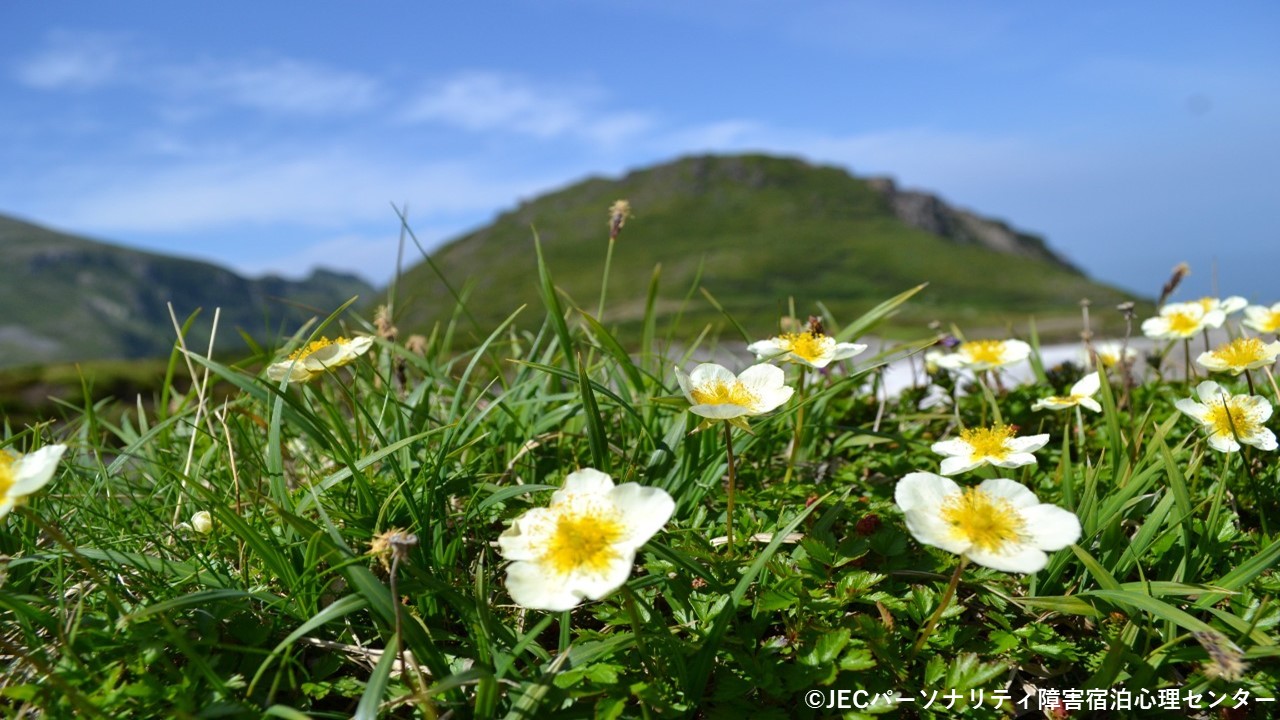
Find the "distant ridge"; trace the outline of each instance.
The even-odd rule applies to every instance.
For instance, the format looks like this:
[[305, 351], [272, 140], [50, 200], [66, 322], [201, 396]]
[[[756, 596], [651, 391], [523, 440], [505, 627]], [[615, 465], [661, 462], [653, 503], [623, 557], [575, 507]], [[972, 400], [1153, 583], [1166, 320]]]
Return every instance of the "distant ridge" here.
[[[468, 310], [483, 334], [524, 303], [532, 307], [522, 315], [526, 327], [542, 318], [532, 237], [535, 228], [557, 285], [583, 309], [596, 310], [607, 239], [607, 209], [617, 198], [629, 199], [635, 213], [616, 245], [604, 321], [625, 329], [641, 319], [653, 269], [662, 264], [658, 312], [667, 317], [683, 308], [683, 317], [693, 323], [721, 323], [722, 316], [697, 292], [685, 303], [695, 279], [753, 334], [771, 332], [793, 297], [801, 317], [825, 307], [843, 321], [908, 288], [927, 281], [930, 286], [904, 309], [900, 322], [924, 324], [934, 319], [999, 327], [1037, 312], [1077, 318], [1081, 298], [1110, 305], [1133, 298], [1121, 290], [1092, 281], [1041, 238], [967, 210], [956, 209], [930, 193], [900, 190], [890, 178], [858, 178], [841, 168], [764, 155], [706, 155], [685, 158], [634, 171], [618, 179], [591, 178], [521, 203], [488, 225], [449, 242], [431, 255], [434, 265], [455, 288], [466, 288]], [[453, 316], [456, 303], [431, 267], [424, 263], [407, 270], [399, 286], [398, 325], [420, 332]]]
[[198, 309], [203, 310], [192, 335], [206, 345], [214, 308], [222, 308], [217, 346], [226, 351], [245, 348], [239, 330], [262, 342], [292, 333], [300, 323], [316, 314], [326, 315], [354, 295], [371, 298], [374, 289], [358, 277], [321, 270], [298, 282], [274, 276], [248, 279], [218, 265], [125, 248], [49, 229], [0, 214], [0, 254], [7, 266], [6, 281], [0, 284], [0, 366], [115, 358], [125, 359], [166, 356], [176, 342], [166, 303], [172, 302], [181, 321]]

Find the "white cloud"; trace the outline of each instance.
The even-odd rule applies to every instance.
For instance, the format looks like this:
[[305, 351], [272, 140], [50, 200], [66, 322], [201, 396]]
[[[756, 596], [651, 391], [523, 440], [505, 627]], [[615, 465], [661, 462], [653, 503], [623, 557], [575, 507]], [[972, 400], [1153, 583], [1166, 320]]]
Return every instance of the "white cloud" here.
[[598, 93], [584, 89], [532, 85], [512, 76], [489, 72], [465, 72], [436, 85], [411, 102], [401, 118], [406, 122], [437, 122], [475, 132], [499, 131], [545, 139], [568, 136], [575, 136], [604, 144], [614, 144], [638, 135], [651, 127], [653, 120], [643, 113], [602, 111], [595, 107]]
[[50, 34], [46, 48], [16, 65], [15, 76], [19, 83], [42, 90], [94, 88], [115, 80], [124, 60], [121, 37], [101, 34], [59, 31]]
[[509, 204], [513, 198], [549, 185], [548, 179], [537, 177], [514, 178], [509, 175], [489, 177], [483, 169], [455, 162], [408, 166], [398, 161], [382, 163], [353, 153], [301, 153], [285, 157], [248, 154], [231, 160], [194, 162], [170, 167], [122, 172], [117, 169], [84, 168], [65, 180], [60, 223], [112, 233], [201, 231], [213, 228], [282, 223], [305, 227], [344, 227], [354, 223], [381, 221], [397, 224], [389, 203], [409, 201], [416, 211], [431, 216], [474, 214]]
[[309, 115], [345, 114], [367, 110], [376, 103], [380, 90], [379, 83], [372, 78], [355, 72], [343, 71], [290, 59], [277, 59], [254, 64], [214, 62], [172, 68], [160, 76], [169, 81], [170, 89], [189, 96], [203, 97], [270, 112]]
[[[215, 59], [198, 62], [174, 62], [148, 53], [147, 48], [127, 51], [123, 37], [90, 33], [55, 32], [48, 37], [45, 49], [16, 65], [16, 78], [27, 86], [44, 90], [86, 89], [112, 84], [125, 85], [174, 102], [247, 107], [271, 113], [310, 115], [346, 114], [367, 110], [377, 103], [382, 88], [374, 77], [290, 58], [265, 58], [254, 61]], [[163, 110], [170, 119], [198, 114], [202, 111], [184, 105]]]

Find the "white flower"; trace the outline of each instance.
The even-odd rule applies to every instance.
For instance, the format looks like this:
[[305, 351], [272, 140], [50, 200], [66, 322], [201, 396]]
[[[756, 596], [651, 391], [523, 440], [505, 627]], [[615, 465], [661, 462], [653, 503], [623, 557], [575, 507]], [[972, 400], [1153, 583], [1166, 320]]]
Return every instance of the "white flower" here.
[[1215, 381], [1204, 381], [1197, 386], [1196, 391], [1200, 403], [1191, 398], [1183, 398], [1174, 403], [1177, 409], [1200, 422], [1208, 433], [1208, 443], [1210, 447], [1221, 452], [1239, 452], [1242, 442], [1266, 451], [1277, 450], [1276, 436], [1264, 424], [1272, 415], [1272, 406], [1264, 397], [1253, 395], [1231, 395]]
[[365, 336], [350, 339], [340, 337], [332, 341], [326, 338], [321, 338], [294, 352], [286, 359], [271, 365], [267, 368], [267, 378], [277, 383], [287, 378], [289, 382], [305, 382], [329, 370], [348, 364], [369, 350], [372, 345], [372, 338]]
[[1036, 400], [1031, 409], [1036, 410], [1048, 409], [1059, 410], [1077, 406], [1082, 406], [1096, 412], [1101, 412], [1101, 405], [1091, 397], [1101, 389], [1100, 374], [1096, 371], [1085, 376], [1072, 386], [1067, 396], [1053, 396]]
[[832, 362], [856, 356], [866, 350], [867, 345], [843, 342], [838, 342], [833, 338], [819, 332], [807, 331], [796, 333], [788, 333], [772, 338], [751, 343], [746, 349], [755, 354], [759, 360], [785, 360], [802, 364], [816, 368], [823, 368]]
[[211, 532], [213, 528], [213, 520], [211, 514], [207, 511], [198, 511], [192, 517], [190, 521], [191, 528], [196, 532], [202, 534], [207, 534]]
[[1081, 534], [1081, 524], [1073, 513], [1053, 505], [1041, 503], [1029, 489], [1010, 479], [988, 479], [976, 487], [962, 490], [954, 481], [931, 473], [910, 473], [900, 480], [895, 490], [895, 501], [904, 512], [907, 528], [917, 541], [961, 555], [981, 565], [1006, 572], [1033, 573], [1047, 565], [1046, 551], [1060, 550], [1077, 541]]
[[[1093, 354], [1097, 356], [1099, 362], [1103, 368], [1110, 368], [1120, 365], [1128, 366], [1135, 362], [1139, 356], [1138, 350], [1131, 346], [1118, 342], [1100, 342], [1093, 344]], [[1086, 353], [1084, 361], [1087, 366], [1091, 366], [1093, 362], [1093, 356]]]
[[925, 372], [931, 375], [937, 373], [940, 367], [939, 361], [948, 354], [938, 349], [930, 349], [924, 353]]
[[691, 404], [690, 411], [701, 416], [714, 419], [728, 419], [758, 415], [771, 411], [786, 402], [795, 390], [784, 385], [785, 373], [778, 367], [766, 364], [752, 366], [736, 376], [726, 368], [712, 363], [702, 363], [688, 375], [675, 366], [675, 375], [683, 393]]
[[1258, 332], [1275, 334], [1280, 332], [1280, 302], [1269, 307], [1258, 305], [1245, 307], [1245, 318], [1242, 322], [1246, 326]]
[[1227, 315], [1240, 311], [1248, 305], [1248, 301], [1242, 296], [1231, 296], [1226, 298], [1204, 297], [1197, 301], [1205, 311], [1206, 316], [1216, 310], [1222, 312], [1222, 320], [1216, 320], [1216, 325], [1210, 321], [1211, 326], [1217, 328], [1221, 326]]
[[39, 490], [52, 479], [56, 466], [66, 449], [64, 444], [47, 445], [34, 452], [25, 455], [6, 449], [0, 451], [0, 519], [4, 518], [9, 512], [27, 496]]
[[1140, 327], [1147, 337], [1155, 339], [1184, 339], [1193, 336], [1207, 327], [1220, 327], [1225, 319], [1225, 312], [1219, 308], [1207, 309], [1200, 302], [1168, 303], [1161, 308], [1158, 316], [1144, 320]]
[[503, 558], [514, 561], [507, 569], [506, 587], [513, 600], [522, 607], [559, 612], [577, 606], [584, 598], [599, 599], [621, 586], [630, 575], [636, 551], [669, 520], [676, 504], [666, 491], [629, 482], [615, 487], [609, 475], [593, 469], [582, 469], [568, 475], [561, 489], [554, 492], [549, 507], [532, 509], [515, 519], [497, 541]]
[[1264, 344], [1260, 339], [1249, 337], [1241, 337], [1224, 344], [1211, 351], [1202, 353], [1197, 358], [1196, 362], [1212, 372], [1228, 372], [1238, 375], [1248, 370], [1273, 365], [1280, 354], [1280, 341]]
[[942, 475], [952, 475], [974, 469], [984, 464], [1010, 468], [1037, 463], [1036, 458], [1030, 453], [1043, 447], [1048, 442], [1049, 434], [1043, 434], [1025, 437], [1014, 437], [1015, 428], [1007, 425], [987, 428], [968, 428], [961, 431], [959, 438], [935, 443], [931, 448], [933, 452], [947, 456], [941, 463]]
[[936, 362], [939, 366], [951, 370], [966, 368], [976, 372], [1006, 366], [1025, 359], [1030, 355], [1031, 347], [1022, 340], [983, 340], [967, 341], [960, 344], [955, 352], [938, 358]]

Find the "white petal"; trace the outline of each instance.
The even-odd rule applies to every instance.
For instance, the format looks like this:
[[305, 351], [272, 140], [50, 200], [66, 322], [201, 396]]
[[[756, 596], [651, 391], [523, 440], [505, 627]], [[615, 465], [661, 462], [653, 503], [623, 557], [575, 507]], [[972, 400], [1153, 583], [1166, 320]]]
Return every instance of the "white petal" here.
[[700, 387], [707, 384], [717, 382], [732, 383], [736, 378], [732, 372], [722, 366], [712, 363], [701, 363], [695, 367], [689, 376], [689, 381], [692, 387]]
[[1211, 433], [1208, 437], [1208, 443], [1211, 448], [1218, 451], [1227, 453], [1239, 451], [1241, 447], [1239, 443], [1229, 434], [1225, 434]]
[[1094, 412], [1102, 412], [1102, 406], [1095, 400], [1090, 397], [1084, 397], [1079, 400], [1079, 405], [1080, 405]]
[[1041, 504], [1021, 510], [1021, 514], [1026, 523], [1024, 532], [1029, 542], [1041, 550], [1050, 551], [1060, 550], [1077, 541], [1081, 534], [1081, 527], [1078, 517], [1072, 512], [1050, 504]]
[[758, 359], [773, 359], [785, 354], [789, 351], [781, 345], [777, 338], [772, 338], [765, 340], [757, 341], [747, 346], [747, 351], [756, 355]]
[[975, 460], [970, 456], [956, 456], [943, 459], [940, 465], [940, 471], [942, 475], [950, 476], [977, 468], [983, 464], [984, 460]]
[[1224, 313], [1229, 314], [1236, 312], [1244, 308], [1248, 305], [1247, 299], [1241, 296], [1231, 296], [1220, 301], [1219, 307]]
[[1196, 391], [1197, 395], [1204, 404], [1221, 404], [1223, 396], [1227, 394], [1224, 390], [1217, 382], [1211, 381], [1203, 381], [1197, 386]]
[[578, 605], [583, 598], [569, 583], [567, 577], [547, 572], [537, 562], [514, 562], [507, 568], [506, 587], [513, 601], [525, 608], [552, 611], [561, 611], [570, 609]]
[[589, 494], [604, 495], [614, 488], [614, 483], [609, 475], [593, 468], [582, 468], [566, 476], [561, 489], [553, 495], [552, 504], [556, 504], [557, 496], [564, 494]]
[[1261, 450], [1268, 451], [1272, 451], [1278, 449], [1277, 440], [1274, 434], [1270, 429], [1263, 428], [1250, 438], [1249, 444]]
[[683, 372], [679, 366], [674, 366], [673, 370], [682, 392], [689, 401], [692, 402], [692, 386], [689, 376]]
[[1073, 385], [1069, 394], [1073, 396], [1080, 396], [1085, 397], [1092, 396], [1100, 390], [1101, 385], [1100, 374], [1096, 371], [1085, 376]]
[[785, 372], [777, 366], [768, 364], [757, 364], [748, 368], [736, 377], [738, 381], [753, 391], [765, 391], [785, 386]]
[[943, 455], [970, 457], [973, 453], [973, 448], [971, 444], [962, 440], [956, 439], [935, 442], [930, 449], [935, 453]]
[[978, 487], [978, 490], [994, 498], [1000, 498], [1011, 504], [1015, 508], [1023, 508], [1032, 507], [1041, 504], [1032, 491], [1022, 484], [1010, 479], [1000, 478], [984, 480]]
[[633, 548], [638, 548], [665, 526], [675, 509], [675, 502], [667, 492], [659, 488], [642, 486], [636, 483], [625, 483], [614, 488], [609, 494], [611, 500], [622, 516], [626, 529], [626, 542]]
[[567, 581], [573, 591], [591, 599], [601, 599], [623, 585], [629, 577], [633, 569], [635, 554], [634, 549], [618, 547], [619, 555], [609, 562], [605, 569], [598, 573], [572, 573]]
[[353, 358], [363, 354], [369, 350], [372, 346], [373, 342], [372, 338], [368, 336], [360, 336], [352, 339], [344, 345], [348, 354]]
[[1022, 452], [1014, 452], [1000, 459], [990, 459], [989, 462], [994, 466], [1006, 468], [1012, 468], [1038, 464], [1036, 457], [1030, 453]]
[[1033, 573], [1039, 571], [1047, 564], [1048, 558], [1044, 552], [1030, 545], [1017, 544], [1002, 548], [1003, 552], [997, 553], [987, 552], [975, 546], [964, 554], [975, 563], [994, 569], [1006, 572], [1025, 573]]
[[965, 554], [969, 549], [971, 544], [968, 540], [953, 533], [950, 525], [944, 521], [937, 511], [913, 510], [904, 513], [905, 522], [908, 530], [918, 542], [958, 554]]
[[704, 417], [722, 420], [754, 414], [752, 409], [737, 405], [727, 404], [713, 404], [693, 405], [688, 409], [691, 413]]
[[1067, 409], [1076, 405], [1078, 401], [1064, 397], [1055, 396], [1040, 399], [1034, 402], [1031, 409], [1036, 411], [1048, 409], [1053, 410], [1058, 410]]
[[957, 353], [950, 353], [938, 357], [935, 362], [940, 367], [950, 370], [957, 370], [966, 366], [967, 361]]
[[860, 354], [866, 350], [868, 346], [866, 344], [844, 343], [838, 343], [833, 350], [831, 361], [847, 359]]
[[1022, 360], [1026, 358], [1030, 355], [1031, 349], [1030, 345], [1020, 340], [1013, 339], [1004, 341], [1003, 352], [1003, 363], [1008, 364]]
[[784, 404], [793, 396], [794, 389], [790, 387], [781, 387], [762, 392], [757, 395], [758, 401], [757, 405], [753, 410], [754, 414], [760, 414], [771, 411]]
[[43, 447], [14, 461], [11, 468], [14, 476], [13, 483], [8, 492], [11, 497], [21, 497], [37, 491], [52, 479], [57, 465], [68, 446], [61, 444], [56, 444]]
[[1144, 320], [1141, 324], [1141, 329], [1145, 336], [1158, 339], [1166, 337], [1169, 331], [1169, 323], [1167, 319], [1163, 317], [1155, 317]]
[[1050, 437], [1049, 434], [1039, 434], [1039, 435], [1020, 437], [1015, 437], [1008, 440], [1007, 447], [1011, 448], [1016, 452], [1031, 452], [1042, 448], [1048, 441]]
[[1240, 372], [1230, 366], [1213, 353], [1206, 351], [1197, 356], [1195, 362], [1205, 368], [1212, 372], [1226, 372], [1230, 371], [1238, 373]]
[[1174, 404], [1176, 409], [1193, 418], [1202, 423], [1207, 423], [1209, 420], [1209, 411], [1208, 407], [1190, 398], [1184, 398], [1177, 400]]
[[1270, 418], [1273, 412], [1273, 406], [1264, 396], [1250, 396], [1241, 401], [1241, 405], [1250, 416], [1260, 423], [1264, 422]]
[[533, 508], [514, 520], [509, 527], [498, 538], [499, 551], [506, 560], [529, 561], [538, 559], [543, 555], [555, 530], [558, 513], [547, 508]]
[[916, 472], [907, 475], [900, 479], [895, 488], [895, 502], [905, 512], [915, 510], [937, 514], [947, 497], [961, 493], [960, 487], [952, 480], [932, 473]]

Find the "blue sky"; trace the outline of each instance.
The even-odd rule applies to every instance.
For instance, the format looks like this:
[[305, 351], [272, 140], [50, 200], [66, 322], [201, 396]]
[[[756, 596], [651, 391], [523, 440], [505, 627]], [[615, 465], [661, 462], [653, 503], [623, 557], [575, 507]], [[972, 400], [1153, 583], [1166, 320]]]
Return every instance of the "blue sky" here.
[[297, 277], [315, 264], [353, 271], [381, 283], [394, 271], [398, 223], [390, 203], [407, 204], [414, 230], [430, 246], [479, 225], [524, 199], [592, 175], [612, 176], [689, 153], [767, 151], [846, 167], [860, 175], [882, 174], [1040, 235], [1094, 276], [1153, 296], [1176, 262], [1191, 262], [1188, 294], [1208, 293], [1216, 270], [1219, 291], [1269, 303], [1280, 300], [1280, 6], [1272, 2], [1201, 3], [1017, 3], [995, 2], [766, 2], [762, 0], [553, 0], [459, 3], [389, 2], [226, 2], [216, 3], [130, 2], [9, 2], [0, 9], [0, 212], [121, 243], [214, 260], [249, 273], [276, 271]]

